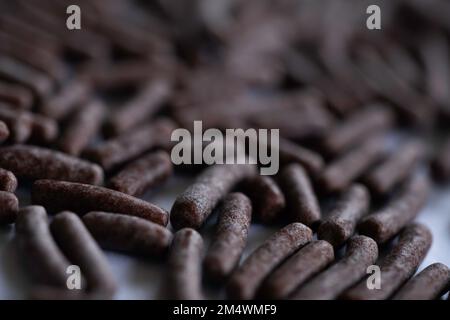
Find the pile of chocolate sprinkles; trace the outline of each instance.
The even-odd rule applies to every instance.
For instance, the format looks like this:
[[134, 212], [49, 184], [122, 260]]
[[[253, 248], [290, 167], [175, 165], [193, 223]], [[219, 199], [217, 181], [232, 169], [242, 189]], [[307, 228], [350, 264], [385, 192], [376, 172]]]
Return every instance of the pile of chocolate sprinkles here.
[[[229, 299], [439, 299], [449, 291], [450, 271], [444, 264], [434, 263], [415, 276], [431, 245], [433, 236], [427, 227], [414, 221], [426, 203], [435, 184], [450, 182], [450, 2], [443, 0], [389, 0], [379, 1], [345, 0], [312, 1], [300, 0], [188, 0], [129, 1], [125, 0], [0, 0], [0, 225], [11, 225], [23, 265], [32, 275], [27, 299], [112, 299], [120, 288], [103, 250], [116, 251], [141, 259], [157, 259], [165, 265], [160, 275], [166, 278], [163, 299], [205, 299], [205, 286], [213, 287]], [[177, 128], [192, 129], [194, 121], [201, 120], [204, 128], [280, 129], [280, 172], [273, 176], [260, 176], [257, 165], [173, 165], [170, 156], [172, 131]], [[170, 178], [183, 175], [194, 176], [194, 182], [177, 197], [170, 212], [146, 200]], [[265, 226], [276, 230], [248, 256], [242, 258], [251, 224]], [[382, 30], [366, 29], [366, 8], [373, 3], [381, 6]], [[81, 7], [82, 30], [66, 29], [66, 7], [75, 4]], [[81, 267], [82, 290], [68, 290], [66, 270], [70, 265]], [[367, 287], [368, 267], [378, 265], [381, 272], [381, 289], [371, 290]], [[210, 246], [204, 243], [206, 221], [215, 225]], [[31, 194], [31, 203], [19, 197], [18, 193]]]

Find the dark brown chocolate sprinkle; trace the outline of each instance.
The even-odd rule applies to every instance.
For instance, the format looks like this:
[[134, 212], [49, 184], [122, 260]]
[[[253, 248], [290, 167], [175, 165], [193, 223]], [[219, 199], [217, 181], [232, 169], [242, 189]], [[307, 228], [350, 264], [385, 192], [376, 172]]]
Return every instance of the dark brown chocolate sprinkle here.
[[168, 274], [167, 285], [169, 298], [177, 300], [198, 300], [203, 299], [203, 295], [201, 286], [202, 282], [202, 263], [203, 239], [197, 231], [189, 228], [184, 228], [175, 233], [173, 241], [170, 249], [168, 261]]
[[385, 131], [387, 129], [393, 124], [393, 119], [394, 117], [391, 111], [382, 105], [374, 105], [376, 106], [371, 106], [364, 110], [355, 113], [327, 133], [326, 137], [322, 140], [322, 146], [327, 153], [335, 155], [337, 154], [341, 154], [362, 141], [370, 135]]
[[110, 169], [131, 160], [148, 151], [155, 148], [167, 147], [170, 143], [170, 136], [176, 125], [172, 121], [165, 119], [159, 119], [151, 123], [133, 130], [118, 137], [107, 141], [97, 146], [88, 149], [85, 154], [90, 159], [98, 163], [106, 170]]
[[61, 91], [44, 101], [41, 105], [40, 112], [48, 117], [53, 118], [59, 120], [66, 116], [76, 108], [82, 105], [88, 98], [90, 94], [90, 89], [85, 83], [80, 80], [73, 80], [64, 86]]
[[244, 299], [246, 300], [254, 298], [259, 287], [263, 281], [281, 262], [292, 254], [301, 247], [311, 241], [312, 237], [312, 230], [300, 223], [291, 223], [274, 234], [268, 239], [249, 256], [245, 260], [239, 268], [233, 273], [227, 286], [227, 292], [229, 297], [235, 299]]
[[0, 191], [0, 225], [11, 224], [15, 222], [18, 214], [19, 206], [19, 202], [17, 198], [13, 193], [5, 191]]
[[69, 119], [69, 122], [58, 142], [60, 150], [71, 155], [78, 156], [88, 145], [92, 138], [93, 139], [100, 129], [105, 112], [105, 107], [99, 100], [91, 100], [78, 110], [76, 112], [74, 116]]
[[0, 101], [14, 106], [21, 109], [30, 109], [32, 105], [33, 101], [33, 97], [30, 91], [25, 88], [21, 86], [12, 84], [5, 82], [0, 81]]
[[184, 227], [199, 228], [202, 226], [220, 200], [236, 185], [243, 179], [256, 174], [256, 166], [247, 164], [235, 164], [233, 165], [215, 165], [206, 169], [197, 177], [196, 181], [181, 194], [177, 198], [171, 210], [171, 221], [172, 225], [176, 230]]
[[406, 283], [396, 294], [393, 298], [395, 300], [433, 300], [438, 298], [448, 291], [450, 284], [450, 270], [446, 265], [439, 263], [435, 263], [430, 265]]
[[159, 78], [152, 81], [141, 87], [142, 88], [135, 96], [118, 110], [111, 115], [107, 122], [107, 128], [109, 133], [114, 136], [118, 135], [129, 130], [150, 117], [158, 111], [158, 110], [167, 99], [171, 91], [171, 84], [167, 79]]
[[317, 153], [311, 150], [307, 149], [288, 140], [284, 139], [280, 139], [279, 144], [279, 150], [280, 160], [283, 165], [286, 165], [292, 163], [298, 163], [302, 165], [312, 176], [317, 176], [320, 172], [324, 166], [324, 161], [322, 157]]
[[357, 224], [362, 217], [367, 214], [370, 206], [370, 198], [369, 193], [365, 187], [356, 183], [350, 187], [335, 204], [332, 210], [326, 218], [321, 224], [318, 229], [318, 238], [325, 240], [332, 244], [334, 247], [338, 247], [342, 245], [354, 234]]
[[407, 179], [414, 170], [418, 163], [425, 156], [425, 148], [422, 143], [415, 141], [411, 141], [398, 149], [387, 159], [371, 171], [369, 172], [364, 180], [370, 190], [379, 195], [384, 195], [393, 190], [395, 186], [403, 182]]
[[361, 279], [366, 273], [366, 268], [376, 262], [378, 255], [378, 248], [375, 242], [370, 238], [363, 236], [354, 236], [349, 241], [346, 250], [345, 256], [340, 260], [305, 284], [291, 296], [291, 299], [298, 300], [330, 300], [336, 298], [345, 290]]
[[16, 189], [18, 185], [17, 179], [14, 174], [10, 171], [0, 168], [0, 189], [1, 191], [14, 192]]
[[120, 214], [94, 211], [88, 213], [82, 217], [83, 222], [96, 240], [104, 249], [122, 252], [145, 257], [159, 257], [165, 254], [171, 243], [173, 235], [168, 229], [150, 221], [136, 217]]
[[37, 280], [39, 284], [66, 288], [67, 277], [66, 270], [70, 264], [60, 250], [54, 241], [50, 233], [45, 209], [40, 206], [28, 206], [20, 210], [15, 226], [17, 239], [20, 250], [25, 260], [27, 268]]
[[276, 219], [280, 218], [280, 214], [285, 207], [286, 203], [285, 198], [281, 190], [275, 181], [275, 180], [268, 176], [263, 176], [258, 175], [245, 179], [240, 185], [240, 187], [245, 194], [251, 199], [255, 218], [261, 222], [267, 224], [273, 223]]
[[134, 196], [138, 196], [141, 195], [151, 188], [157, 186], [162, 183], [170, 177], [173, 170], [173, 166], [169, 154], [164, 151], [156, 151], [140, 158], [129, 164], [123, 169], [109, 180], [109, 188]]
[[13, 145], [15, 146], [4, 147], [0, 148], [0, 167], [12, 171], [16, 176], [31, 179], [53, 179], [93, 184], [100, 184], [103, 180], [103, 170], [97, 165], [84, 160], [66, 155], [60, 152], [40, 147], [25, 145]]
[[5, 122], [4, 122], [0, 120], [0, 143], [1, 143], [8, 139], [10, 134], [8, 127]]
[[307, 280], [319, 272], [334, 260], [334, 251], [332, 246], [327, 241], [321, 240], [314, 241], [302, 248], [275, 270], [264, 282], [259, 290], [261, 296], [265, 298], [278, 299], [285, 299]]
[[13, 142], [22, 143], [31, 138], [32, 142], [39, 143], [48, 143], [55, 139], [58, 134], [58, 125], [55, 120], [46, 117], [39, 114], [29, 112], [25, 110], [17, 109], [9, 105], [0, 104], [0, 117], [9, 123], [14, 128], [13, 135]]
[[358, 226], [359, 232], [372, 238], [378, 243], [383, 243], [387, 241], [397, 234], [404, 227], [413, 220], [425, 204], [429, 194], [430, 186], [428, 177], [423, 175], [416, 175], [408, 180], [396, 196], [382, 209], [366, 217]]
[[32, 120], [31, 114], [24, 111], [12, 109], [9, 105], [5, 105], [0, 103], [0, 120], [6, 124], [8, 128], [9, 132], [9, 138], [12, 142], [17, 143], [22, 143], [26, 141], [30, 136], [32, 132], [33, 118]]
[[1, 55], [0, 58], [0, 77], [7, 79], [25, 86], [25, 87], [29, 88], [40, 98], [49, 96], [53, 88], [53, 83], [51, 79], [46, 75], [23, 64], [15, 60], [5, 56]]
[[324, 170], [320, 178], [321, 185], [329, 192], [340, 192], [345, 190], [355, 179], [359, 177], [373, 164], [381, 157], [385, 149], [383, 136], [375, 136], [364, 141], [357, 147], [351, 150], [330, 163]]
[[32, 119], [32, 127], [31, 138], [30, 136], [32, 142], [39, 143], [48, 144], [54, 141], [57, 137], [59, 133], [59, 129], [58, 124], [55, 120], [39, 114], [34, 113], [29, 115]]
[[286, 197], [287, 209], [289, 212], [293, 221], [304, 223], [308, 226], [313, 226], [318, 223], [321, 217], [321, 210], [317, 198], [307, 174], [301, 166], [297, 164], [291, 164], [282, 170], [280, 178], [280, 184]]
[[81, 272], [87, 283], [87, 288], [81, 288], [99, 299], [112, 298], [116, 291], [117, 285], [106, 258], [101, 250], [78, 216], [71, 212], [66, 211], [58, 214], [53, 219], [50, 225], [51, 232], [56, 242], [70, 262], [80, 267]]
[[252, 205], [250, 201], [244, 194], [238, 193], [232, 193], [224, 198], [218, 209], [218, 220], [213, 240], [204, 260], [204, 268], [209, 277], [215, 281], [220, 282], [226, 279], [238, 264], [247, 241], [247, 237], [252, 215]]
[[102, 211], [118, 213], [140, 217], [164, 226], [168, 224], [168, 213], [164, 210], [150, 203], [117, 191], [97, 186], [70, 182], [51, 180], [38, 180], [33, 184], [32, 193], [32, 203], [39, 204], [44, 206], [51, 212], [59, 212], [65, 210], [73, 211], [79, 214], [84, 214], [91, 211]]
[[384, 258], [379, 262], [381, 281], [381, 288], [376, 290], [369, 290], [365, 279], [345, 293], [343, 298], [355, 300], [378, 300], [387, 299], [407, 280], [413, 275], [424, 258], [430, 247], [432, 242], [432, 235], [428, 228], [419, 223], [415, 223], [408, 226], [401, 234], [398, 242]]

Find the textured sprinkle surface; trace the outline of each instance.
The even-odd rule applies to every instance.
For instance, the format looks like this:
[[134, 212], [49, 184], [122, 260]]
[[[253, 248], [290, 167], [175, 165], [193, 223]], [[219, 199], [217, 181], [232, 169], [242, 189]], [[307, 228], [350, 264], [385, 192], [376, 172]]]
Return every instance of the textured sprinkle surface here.
[[173, 241], [170, 249], [168, 261], [167, 293], [170, 299], [181, 300], [199, 300], [204, 298], [201, 286], [202, 280], [202, 262], [203, 240], [200, 234], [195, 230], [188, 228], [184, 228], [175, 233]]
[[106, 141], [85, 151], [86, 157], [95, 162], [100, 164], [105, 170], [109, 170], [135, 158], [152, 149], [156, 148], [167, 147], [170, 143], [170, 135], [176, 126], [171, 120], [165, 119], [160, 119], [153, 122], [134, 129], [115, 138]]
[[432, 236], [430, 230], [425, 226], [419, 223], [415, 223], [408, 226], [401, 234], [397, 244], [391, 250], [379, 263], [381, 279], [381, 288], [376, 290], [368, 290], [365, 278], [357, 285], [349, 290], [344, 294], [344, 298], [355, 300], [380, 300], [387, 299], [407, 280], [414, 274], [430, 248], [432, 241]]
[[14, 174], [10, 171], [0, 168], [0, 190], [2, 191], [13, 192], [16, 190], [18, 183], [17, 179]]
[[50, 233], [46, 211], [42, 206], [28, 206], [20, 210], [16, 224], [16, 235], [21, 254], [25, 262], [27, 269], [36, 279], [41, 285], [49, 285], [64, 288], [66, 287], [66, 272], [67, 268], [70, 264], [66, 258], [62, 253], [53, 239]]
[[355, 179], [361, 176], [373, 164], [382, 156], [385, 150], [385, 145], [384, 136], [375, 135], [375, 137], [371, 137], [362, 142], [356, 147], [345, 153], [334, 160], [326, 166], [319, 180], [322, 187], [329, 192], [340, 192], [345, 190], [351, 183]]
[[344, 244], [346, 240], [350, 238], [354, 234], [357, 223], [364, 215], [368, 213], [370, 202], [370, 198], [368, 190], [363, 185], [355, 184], [349, 188], [349, 189], [335, 205], [327, 217], [321, 224], [318, 229], [318, 238], [330, 242], [334, 247], [338, 247]]
[[137, 196], [141, 195], [151, 188], [157, 186], [162, 183], [172, 175], [173, 171], [173, 165], [170, 157], [168, 153], [164, 151], [156, 151], [140, 158], [125, 167], [109, 180], [109, 187], [113, 189], [130, 195]]
[[171, 221], [172, 225], [176, 230], [184, 227], [188, 227], [196, 229], [201, 227], [212, 211], [218, 203], [228, 192], [233, 187], [245, 178], [256, 174], [256, 166], [252, 165], [246, 165], [237, 164], [233, 165], [214, 165], [204, 170], [198, 177], [194, 183], [178, 196], [171, 210]]
[[349, 241], [346, 251], [345, 256], [340, 260], [308, 282], [292, 295], [291, 299], [300, 300], [330, 300], [335, 299], [346, 289], [351, 286], [363, 277], [366, 273], [367, 267], [375, 262], [378, 256], [378, 248], [375, 242], [370, 238], [363, 236], [354, 236]]
[[79, 266], [83, 276], [86, 281], [86, 286], [81, 289], [86, 292], [101, 299], [108, 299], [114, 296], [117, 289], [116, 281], [104, 254], [83, 223], [77, 215], [71, 212], [66, 211], [60, 213], [53, 218], [50, 225], [51, 233], [59, 247], [72, 264]]
[[308, 226], [313, 226], [317, 224], [321, 217], [321, 213], [320, 206], [311, 182], [305, 170], [298, 164], [290, 164], [289, 166], [285, 167], [281, 173], [280, 180], [280, 185], [285, 194], [287, 206], [290, 215], [291, 221], [300, 222], [305, 224]]
[[211, 279], [219, 282], [224, 280], [234, 269], [239, 262], [243, 251], [246, 245], [247, 241], [248, 232], [250, 225], [252, 213], [252, 205], [250, 200], [242, 193], [231, 193], [223, 199], [222, 203], [218, 209], [218, 220], [212, 243], [205, 257], [204, 262], [205, 271]]
[[102, 211], [125, 214], [140, 217], [164, 226], [168, 224], [168, 213], [164, 210], [146, 201], [124, 194], [120, 192], [102, 187], [84, 184], [52, 180], [38, 180], [33, 184], [32, 191], [32, 202], [46, 207], [51, 213], [67, 210], [75, 212], [79, 214], [84, 214], [90, 211]]
[[233, 299], [239, 299], [246, 300], [254, 298], [258, 288], [267, 275], [285, 259], [301, 247], [311, 241], [312, 237], [312, 230], [300, 223], [291, 223], [274, 234], [252, 253], [232, 275], [227, 286], [227, 292], [229, 297]]
[[126, 215], [103, 212], [93, 212], [83, 215], [82, 219], [88, 229], [96, 240], [104, 248], [109, 250], [118, 251], [145, 257], [158, 257], [163, 255], [167, 250], [173, 238], [172, 232], [162, 226], [140, 218]]
[[273, 272], [263, 283], [259, 291], [261, 297], [275, 299], [286, 299], [298, 287], [310, 278], [319, 272], [330, 264], [335, 259], [333, 247], [328, 241], [321, 240], [314, 241], [298, 251]]
[[438, 298], [450, 288], [450, 270], [446, 265], [439, 263], [435, 263], [428, 266], [417, 275], [407, 282], [397, 293], [393, 298], [396, 300], [433, 300]]
[[419, 175], [411, 178], [396, 197], [391, 200], [384, 208], [368, 216], [362, 221], [358, 227], [360, 233], [369, 236], [379, 243], [384, 243], [397, 234], [407, 224], [414, 219], [426, 203], [430, 189], [430, 185], [428, 177]]
[[254, 215], [257, 221], [267, 224], [270, 224], [279, 219], [282, 212], [286, 205], [285, 197], [280, 188], [273, 178], [266, 176], [255, 175], [257, 176], [247, 178], [240, 184], [239, 188], [251, 199]]
[[101, 184], [103, 181], [103, 170], [96, 164], [55, 151], [48, 149], [39, 147], [24, 145], [15, 145], [13, 146], [0, 148], [0, 167], [12, 171], [16, 176], [34, 180], [41, 179], [51, 179], [69, 181], [90, 184]]

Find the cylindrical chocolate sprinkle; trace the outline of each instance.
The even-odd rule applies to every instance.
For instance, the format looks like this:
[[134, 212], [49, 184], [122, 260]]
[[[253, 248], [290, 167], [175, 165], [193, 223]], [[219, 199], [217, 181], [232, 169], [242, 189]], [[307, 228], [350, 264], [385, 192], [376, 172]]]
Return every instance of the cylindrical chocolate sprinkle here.
[[197, 177], [196, 181], [181, 194], [177, 198], [171, 210], [171, 221], [172, 225], [176, 230], [184, 227], [200, 228], [209, 216], [217, 204], [229, 191], [235, 185], [245, 178], [256, 174], [256, 167], [252, 165], [242, 164], [235, 164], [233, 165], [215, 165], [206, 169]]
[[13, 145], [15, 146], [4, 147], [0, 148], [0, 167], [12, 171], [16, 176], [31, 179], [53, 179], [76, 182], [91, 184], [100, 184], [103, 180], [103, 170], [96, 164], [67, 155], [60, 152], [40, 147], [25, 145]]
[[51, 232], [56, 242], [70, 262], [80, 267], [81, 272], [87, 283], [86, 291], [100, 298], [112, 298], [115, 293], [117, 285], [106, 258], [101, 250], [78, 216], [71, 212], [66, 211], [55, 216], [50, 225]]
[[391, 111], [384, 106], [380, 105], [375, 105], [354, 114], [333, 129], [328, 132], [322, 143], [322, 145], [326, 152], [333, 155], [340, 154], [362, 141], [370, 135], [384, 131], [392, 125], [394, 116]]
[[54, 241], [50, 233], [45, 209], [40, 206], [28, 206], [20, 210], [15, 226], [16, 228], [16, 235], [19, 247], [24, 257], [28, 269], [37, 279], [40, 284], [66, 288], [67, 276], [66, 271], [70, 264], [60, 250]]
[[26, 141], [30, 136], [32, 131], [32, 127], [33, 121], [30, 113], [25, 112], [20, 110], [16, 110], [12, 109], [9, 105], [5, 105], [0, 103], [0, 121], [4, 122], [7, 126], [9, 131], [9, 137], [12, 142], [17, 143], [22, 143]]
[[82, 214], [92, 211], [103, 211], [124, 214], [143, 218], [164, 226], [168, 224], [168, 214], [165, 210], [150, 203], [117, 191], [97, 186], [70, 182], [51, 180], [38, 180], [33, 184], [32, 193], [32, 203], [45, 206], [51, 212], [57, 212], [67, 210]]
[[285, 139], [280, 139], [279, 144], [280, 160], [283, 166], [292, 163], [298, 163], [302, 165], [311, 175], [316, 176], [322, 169], [324, 165], [324, 160], [318, 153], [295, 144]]
[[1, 143], [8, 139], [10, 135], [10, 134], [9, 130], [7, 126], [4, 122], [0, 120], [0, 143]]
[[407, 280], [413, 275], [422, 261], [431, 246], [432, 240], [432, 236], [430, 230], [425, 226], [419, 223], [415, 223], [408, 226], [400, 235], [398, 242], [384, 258], [379, 262], [381, 282], [381, 289], [369, 290], [365, 279], [345, 293], [343, 298], [355, 300], [380, 300], [387, 299]]
[[78, 156], [85, 148], [89, 143], [91, 139], [95, 137], [101, 126], [105, 111], [104, 105], [99, 100], [92, 100], [77, 111], [75, 115], [68, 120], [69, 122], [61, 137], [58, 142], [60, 150], [71, 155]]
[[240, 187], [245, 194], [251, 199], [255, 218], [263, 223], [269, 224], [278, 218], [280, 213], [285, 207], [286, 202], [283, 193], [275, 181], [271, 177], [256, 175], [256, 176], [247, 178], [241, 183]]
[[167, 228], [144, 219], [127, 215], [94, 211], [86, 214], [82, 218], [87, 228], [103, 249], [122, 252], [145, 257], [158, 257], [165, 254], [171, 243], [173, 235]]
[[241, 266], [233, 273], [227, 286], [227, 292], [229, 297], [233, 299], [253, 299], [262, 282], [282, 261], [288, 257], [298, 249], [312, 240], [312, 230], [300, 223], [291, 223], [274, 234], [268, 239], [248, 257], [245, 260]]
[[14, 192], [16, 189], [18, 185], [17, 179], [14, 174], [10, 171], [0, 168], [0, 191]]
[[134, 97], [118, 110], [112, 114], [107, 123], [107, 129], [113, 136], [118, 135], [132, 128], [157, 112], [167, 98], [171, 90], [171, 85], [166, 79], [158, 78], [151, 81], [142, 87], [135, 97]]
[[205, 271], [210, 278], [218, 282], [225, 280], [227, 276], [231, 273], [238, 264], [243, 251], [247, 242], [248, 230], [250, 226], [252, 211], [252, 205], [250, 201], [244, 194], [238, 193], [232, 193], [224, 198], [218, 210], [219, 216], [213, 240], [204, 260], [204, 265]]
[[425, 149], [423, 144], [417, 141], [413, 141], [405, 144], [405, 145], [398, 149], [387, 159], [373, 170], [369, 172], [365, 179], [365, 182], [371, 191], [375, 192], [376, 194], [383, 195], [389, 192], [397, 185], [405, 180], [409, 176], [416, 166], [420, 159], [424, 157]]
[[16, 196], [12, 193], [4, 191], [0, 191], [0, 225], [9, 224], [14, 223], [17, 217], [18, 212], [19, 208], [19, 202]]
[[416, 217], [419, 212], [426, 202], [430, 188], [429, 180], [427, 176], [423, 175], [416, 175], [408, 180], [396, 196], [382, 209], [366, 217], [358, 226], [359, 232], [372, 238], [378, 243], [383, 243], [387, 241], [397, 234], [400, 230]]
[[435, 263], [430, 265], [410, 280], [397, 292], [393, 298], [395, 300], [433, 300], [438, 298], [448, 290], [450, 286], [450, 270], [446, 265], [439, 263]]
[[293, 221], [304, 223], [308, 226], [313, 226], [320, 220], [321, 216], [320, 207], [311, 183], [304, 169], [298, 164], [291, 164], [282, 170], [280, 178], [280, 184], [285, 195], [288, 209]]
[[[50, 143], [58, 134], [58, 125], [56, 121], [41, 115], [24, 110], [16, 109], [12, 106], [8, 105], [0, 104], [1, 110], [2, 108], [0, 117], [3, 116], [5, 120], [17, 124], [15, 132], [18, 142], [23, 142], [30, 137], [33, 142], [40, 143]], [[31, 134], [30, 131], [30, 125], [31, 127]], [[31, 122], [31, 125], [28, 123]]]
[[48, 117], [53, 118], [59, 120], [66, 116], [77, 107], [81, 105], [89, 96], [90, 90], [87, 85], [83, 82], [78, 80], [72, 80], [69, 84], [65, 85], [60, 92], [45, 101], [41, 105], [40, 112]]
[[343, 191], [357, 178], [375, 162], [381, 157], [384, 152], [384, 139], [380, 136], [376, 136], [363, 141], [359, 146], [333, 161], [324, 170], [320, 179], [322, 186], [329, 192], [338, 192]]
[[175, 125], [172, 121], [165, 119], [159, 119], [147, 125], [144, 125], [136, 129], [111, 140], [109, 140], [95, 147], [91, 148], [86, 151], [86, 156], [90, 159], [100, 164], [103, 168], [107, 170], [131, 160], [151, 149], [159, 147], [167, 147], [170, 143], [170, 137]]
[[286, 299], [295, 289], [301, 285], [311, 277], [318, 273], [334, 260], [334, 251], [332, 246], [327, 241], [319, 240], [310, 243], [298, 251], [271, 274], [263, 283], [259, 291], [261, 296], [265, 298], [278, 299]]
[[49, 95], [53, 89], [53, 83], [50, 78], [45, 75], [45, 74], [38, 71], [4, 55], [0, 55], [0, 77], [8, 79], [23, 85], [31, 89], [34, 93], [40, 97], [45, 97]]
[[55, 120], [39, 114], [31, 114], [32, 122], [32, 126], [31, 141], [39, 143], [49, 143], [55, 140], [58, 135], [59, 131], [58, 123]]
[[425, 69], [425, 75], [424, 73], [426, 91], [436, 102], [442, 106], [448, 106], [450, 97], [450, 93], [448, 89], [450, 85], [450, 74], [448, 71], [450, 64], [448, 57], [450, 53], [450, 47], [447, 39], [445, 35], [437, 31], [432, 33], [428, 33], [423, 39], [419, 40], [421, 45], [417, 46], [418, 51], [423, 58], [423, 61]]
[[175, 233], [173, 241], [170, 250], [168, 261], [168, 277], [167, 286], [169, 298], [177, 300], [199, 300], [203, 299], [203, 295], [201, 286], [202, 280], [201, 271], [202, 263], [203, 240], [199, 233], [192, 229], [188, 228], [184, 228]]
[[349, 241], [346, 250], [345, 256], [340, 260], [308, 282], [293, 294], [291, 298], [297, 300], [331, 300], [336, 298], [345, 290], [361, 279], [366, 273], [366, 268], [376, 262], [378, 255], [378, 248], [375, 242], [370, 238], [363, 236], [354, 236]]
[[129, 164], [113, 177], [109, 180], [109, 186], [110, 188], [130, 195], [137, 196], [141, 195], [149, 189], [162, 183], [172, 174], [173, 168], [172, 162], [170, 156], [164, 151], [158, 151], [146, 155]]
[[334, 247], [338, 247], [345, 243], [354, 233], [358, 222], [368, 212], [370, 204], [370, 198], [369, 193], [365, 187], [356, 183], [350, 187], [348, 191], [345, 192], [335, 205], [331, 212], [321, 224], [318, 229], [318, 238], [325, 240], [332, 244]]
[[18, 85], [11, 84], [6, 82], [0, 81], [0, 101], [14, 106], [21, 109], [30, 109], [32, 105], [33, 101], [33, 97], [30, 91], [23, 87]]
[[450, 137], [448, 137], [442, 147], [439, 148], [439, 151], [437, 151], [431, 163], [431, 167], [433, 176], [433, 178], [439, 182], [444, 182], [450, 180]]

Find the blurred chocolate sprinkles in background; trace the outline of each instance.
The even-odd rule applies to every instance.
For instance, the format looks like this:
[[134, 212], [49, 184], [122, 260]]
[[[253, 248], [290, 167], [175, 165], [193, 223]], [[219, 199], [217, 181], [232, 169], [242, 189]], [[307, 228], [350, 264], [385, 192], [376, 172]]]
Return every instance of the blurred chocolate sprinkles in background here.
[[[0, 226], [12, 224], [25, 269], [35, 274], [25, 298], [46, 299], [110, 299], [121, 289], [100, 250], [115, 251], [161, 263], [167, 292], [154, 298], [201, 299], [208, 297], [207, 290], [219, 291], [221, 297], [248, 299], [261, 297], [284, 299], [440, 299], [450, 290], [450, 270], [443, 264], [434, 264], [413, 277], [435, 239], [426, 226], [413, 221], [427, 202], [433, 183], [450, 182], [450, 1], [440, 0], [185, 0], [107, 0], [0, 0]], [[195, 120], [202, 120], [203, 129], [280, 129], [280, 172], [273, 177], [260, 177], [254, 165], [175, 166], [170, 162], [171, 134], [175, 128], [191, 129]], [[173, 177], [194, 176], [195, 182], [178, 196], [170, 213], [148, 201], [148, 195]], [[242, 259], [249, 229], [255, 224], [276, 230], [248, 258]], [[79, 263], [83, 277], [81, 291], [71, 292], [65, 286], [66, 265]], [[366, 269], [373, 264], [381, 266], [382, 290], [373, 293], [365, 286]], [[366, 7], [376, 3], [382, 11], [382, 30], [366, 29]], [[81, 8], [81, 30], [66, 29], [67, 6], [75, 4]], [[219, 213], [212, 246], [208, 247], [208, 225]]]

